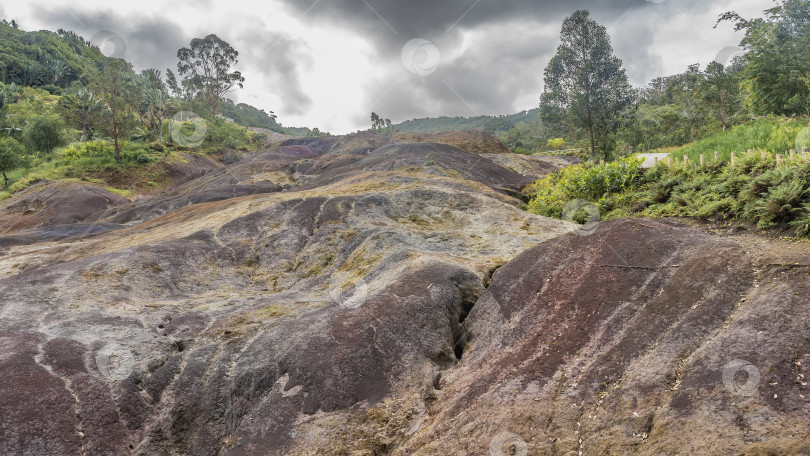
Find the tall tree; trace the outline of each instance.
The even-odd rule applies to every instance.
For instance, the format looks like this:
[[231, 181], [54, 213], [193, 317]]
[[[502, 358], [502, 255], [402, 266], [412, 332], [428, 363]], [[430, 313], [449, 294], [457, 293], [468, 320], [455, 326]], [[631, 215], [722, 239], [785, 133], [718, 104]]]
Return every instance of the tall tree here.
[[810, 0], [786, 0], [779, 2], [776, 6], [765, 11], [765, 17], [749, 20], [743, 18], [735, 12], [727, 12], [720, 16], [718, 22], [729, 21], [734, 23], [736, 31], [745, 30], [745, 36], [740, 43], [747, 52], [742, 59], [745, 64], [742, 84], [746, 94], [746, 104], [754, 113], [783, 115], [810, 114]]
[[220, 99], [235, 87], [242, 88], [245, 80], [239, 71], [230, 72], [232, 66], [238, 63], [238, 52], [232, 48], [229, 44], [212, 33], [204, 38], [196, 38], [191, 41], [190, 47], [178, 50], [178, 73], [183, 79], [184, 88], [194, 95], [203, 97], [211, 109], [211, 114], [215, 115]]
[[160, 70], [149, 68], [141, 71], [140, 76], [142, 84], [148, 89], [156, 89], [165, 90], [165, 85], [162, 80]]
[[145, 127], [149, 131], [153, 131], [159, 136], [158, 140], [162, 142], [162, 138], [160, 138], [162, 131], [162, 121], [170, 106], [170, 98], [166, 90], [166, 86], [162, 80], [160, 71], [151, 68], [142, 71], [136, 79], [139, 87], [139, 101], [137, 109], [137, 113]]
[[740, 67], [738, 61], [727, 69], [719, 62], [712, 62], [708, 65], [698, 86], [698, 93], [701, 100], [708, 105], [717, 116], [721, 123], [724, 132], [727, 128], [730, 122], [729, 118], [739, 110], [740, 104]]
[[114, 140], [114, 154], [117, 161], [121, 160], [120, 151], [121, 153], [120, 137], [131, 128], [135, 120], [134, 112], [137, 105], [138, 89], [131, 66], [125, 60], [109, 58], [104, 61], [94, 73], [92, 77], [94, 90], [102, 99], [108, 111], [107, 115], [103, 116], [103, 123]]
[[153, 129], [155, 129], [158, 142], [162, 145], [163, 141], [163, 120], [173, 107], [172, 100], [164, 90], [160, 89], [148, 89], [144, 92], [143, 97], [147, 106], [147, 112], [150, 119], [149, 123]]
[[372, 112], [370, 117], [372, 124], [371, 131], [379, 131], [385, 133], [389, 133], [393, 131], [393, 127], [392, 123], [390, 119], [384, 119], [374, 112]]
[[171, 91], [172, 95], [176, 97], [180, 97], [183, 95], [182, 91], [179, 86], [175, 75], [173, 71], [167, 68], [166, 83], [167, 88]]
[[75, 127], [82, 131], [82, 140], [86, 141], [90, 139], [94, 128], [100, 121], [104, 106], [102, 100], [86, 87], [80, 87], [76, 92], [63, 95], [58, 102], [57, 107], [59, 113]]
[[683, 114], [684, 130], [686, 141], [689, 142], [697, 140], [700, 136], [700, 132], [709, 119], [706, 104], [701, 102], [699, 95], [699, 88], [705, 79], [699, 64], [692, 64], [687, 67], [687, 71], [670, 78], [669, 84], [667, 88], [667, 93], [668, 97], [677, 107], [678, 111]]
[[548, 122], [568, 122], [571, 127], [582, 128], [587, 132], [592, 156], [596, 156], [597, 144], [607, 159], [609, 153], [607, 140], [618, 128], [624, 119], [624, 114], [633, 101], [633, 91], [628, 82], [621, 60], [615, 57], [606, 29], [591, 19], [588, 11], [579, 10], [563, 22], [561, 33], [561, 43], [544, 72], [545, 89], [541, 97], [541, 111]]

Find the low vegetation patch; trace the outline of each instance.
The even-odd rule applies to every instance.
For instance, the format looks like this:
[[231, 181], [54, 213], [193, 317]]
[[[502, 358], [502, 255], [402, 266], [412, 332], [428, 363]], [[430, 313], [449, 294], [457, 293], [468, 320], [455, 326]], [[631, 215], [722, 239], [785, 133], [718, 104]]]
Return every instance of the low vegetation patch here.
[[532, 187], [533, 196], [529, 204], [529, 210], [534, 213], [552, 217], [561, 218], [564, 207], [569, 201], [577, 199], [603, 203], [613, 195], [634, 191], [643, 181], [643, 173], [640, 167], [643, 160], [635, 158], [625, 157], [615, 161], [596, 165], [588, 164], [577, 165], [562, 169], [536, 182]]
[[738, 153], [753, 150], [758, 153], [762, 151], [786, 154], [788, 150], [797, 148], [807, 147], [808, 142], [806, 138], [802, 140], [802, 134], [804, 130], [810, 132], [807, 119], [793, 118], [766, 117], [753, 120], [734, 127], [724, 132], [713, 135], [682, 147], [669, 150], [665, 150], [661, 152], [670, 152], [674, 158], [682, 160], [684, 155], [688, 156], [691, 161], [698, 162], [702, 153], [709, 162], [714, 160], [714, 153], [718, 151], [719, 161], [730, 161], [732, 151]]
[[[598, 208], [602, 219], [625, 217], [691, 217], [753, 221], [761, 230], [779, 227], [792, 229], [797, 236], [810, 236], [810, 160], [798, 153], [793, 160], [786, 154], [781, 165], [777, 165], [775, 153], [769, 153], [763, 158], [759, 150], [752, 153], [738, 153], [734, 165], [727, 162], [710, 162], [701, 167], [696, 159], [684, 164], [682, 159], [669, 166], [663, 162], [648, 170], [642, 170], [638, 159], [626, 158], [601, 165], [580, 165], [561, 170], [533, 184], [529, 212], [561, 218], [564, 205], [578, 199], [590, 202]], [[762, 125], [755, 125], [752, 130], [760, 129]]]

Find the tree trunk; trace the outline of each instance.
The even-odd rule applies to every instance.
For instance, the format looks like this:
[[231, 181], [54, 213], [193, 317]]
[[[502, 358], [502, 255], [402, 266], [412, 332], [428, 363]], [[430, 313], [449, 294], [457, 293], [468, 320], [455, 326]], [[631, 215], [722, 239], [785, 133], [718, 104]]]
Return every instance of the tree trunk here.
[[120, 153], [121, 151], [119, 143], [119, 134], [117, 130], [113, 132], [114, 144], [114, 151], [115, 159], [117, 162], [121, 162], [121, 155]]
[[589, 108], [588, 115], [588, 125], [590, 141], [591, 149], [591, 156], [595, 158], [596, 157], [595, 152], [595, 144], [593, 128], [592, 114]]
[[4, 171], [3, 173], [4, 183], [4, 187], [8, 187], [8, 179]]
[[212, 116], [216, 117], [216, 112], [219, 101], [219, 97], [211, 97], [210, 100], [209, 104], [211, 105], [212, 112]]

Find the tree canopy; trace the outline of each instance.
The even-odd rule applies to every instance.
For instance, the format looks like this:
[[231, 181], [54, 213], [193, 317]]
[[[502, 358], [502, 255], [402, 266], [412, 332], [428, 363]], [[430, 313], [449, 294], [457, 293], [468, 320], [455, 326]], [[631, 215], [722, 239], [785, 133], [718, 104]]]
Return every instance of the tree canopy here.
[[104, 101], [107, 112], [103, 119], [102, 124], [113, 139], [114, 145], [114, 154], [117, 161], [121, 160], [121, 148], [120, 139], [133, 125], [135, 121], [135, 112], [139, 94], [135, 76], [130, 64], [123, 60], [109, 58], [95, 70], [92, 80], [94, 89]]
[[742, 59], [745, 66], [742, 84], [745, 91], [746, 107], [756, 114], [774, 114], [788, 116], [799, 114], [806, 115], [810, 114], [810, 0], [786, 0], [765, 11], [765, 17], [751, 20], [745, 19], [735, 12], [727, 12], [720, 16], [718, 23], [726, 21], [734, 22], [736, 31], [745, 30], [745, 35], [740, 44], [747, 52]]
[[235, 87], [242, 88], [245, 80], [239, 71], [230, 72], [232, 66], [238, 62], [238, 52], [227, 43], [214, 34], [210, 34], [204, 38], [196, 38], [191, 40], [190, 47], [185, 47], [178, 50], [177, 56], [179, 60], [177, 67], [179, 75], [183, 78], [183, 88], [193, 96], [199, 96], [205, 99], [213, 115], [215, 114], [221, 98]]
[[597, 148], [605, 157], [609, 153], [611, 136], [621, 124], [626, 110], [633, 102], [633, 91], [628, 82], [621, 60], [615, 57], [606, 29], [591, 19], [588, 11], [579, 10], [562, 22], [561, 41], [556, 54], [549, 63], [544, 74], [545, 89], [541, 99], [541, 109], [544, 120], [573, 128], [582, 128], [588, 133], [592, 157], [597, 155]]

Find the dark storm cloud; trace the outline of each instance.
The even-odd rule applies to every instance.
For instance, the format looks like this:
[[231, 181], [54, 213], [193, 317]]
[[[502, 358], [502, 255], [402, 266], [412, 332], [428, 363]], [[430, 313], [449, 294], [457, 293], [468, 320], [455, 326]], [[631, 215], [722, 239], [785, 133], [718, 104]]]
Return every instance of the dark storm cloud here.
[[155, 68], [165, 72], [166, 67], [175, 71], [177, 62], [177, 49], [187, 46], [191, 39], [179, 24], [158, 16], [153, 12], [148, 15], [124, 15], [112, 10], [90, 12], [68, 8], [45, 8], [39, 7], [34, 10], [34, 17], [47, 24], [50, 29], [55, 30], [61, 28], [74, 31], [89, 41], [97, 33], [108, 31], [120, 36], [126, 44], [126, 51], [123, 58], [134, 64], [137, 69]]
[[[594, 19], [609, 29], [616, 54], [624, 60], [631, 82], [640, 85], [660, 74], [663, 58], [652, 49], [652, 38], [659, 24], [677, 11], [695, 15], [703, 14], [714, 2], [697, 0], [671, 0], [658, 3], [641, 0], [558, 0], [546, 1], [514, 0], [501, 1], [487, 0], [418, 0], [406, 2], [375, 0], [324, 0], [316, 2], [284, 0], [314, 26], [321, 22], [344, 27], [360, 34], [374, 47], [379, 57], [374, 79], [378, 82], [370, 88], [366, 106], [398, 121], [420, 116], [498, 114], [534, 107], [542, 89], [542, 77], [545, 66], [556, 50], [561, 21], [577, 9], [588, 9]], [[440, 65], [434, 74], [422, 78], [409, 74], [400, 61], [400, 50], [411, 38], [423, 38], [435, 44], [442, 54]], [[492, 32], [488, 38], [458, 52], [471, 33], [482, 31]], [[516, 106], [517, 100], [534, 100], [531, 105]]]
[[550, 1], [514, 0], [499, 1], [491, 0], [415, 0], [406, 2], [400, 1], [366, 0], [323, 0], [312, 6], [314, 2], [294, 0], [284, 0], [291, 7], [296, 9], [308, 19], [342, 23], [346, 26], [372, 34], [376, 43], [381, 46], [392, 45], [416, 36], [427, 38], [441, 36], [458, 28], [472, 28], [480, 25], [517, 19], [534, 18], [538, 22], [557, 21], [575, 9], [590, 9], [594, 15], [617, 18], [631, 7], [651, 5], [643, 0], [587, 1], [583, 0], [554, 0]]
[[[514, 105], [516, 99], [527, 96], [533, 99], [539, 97], [543, 67], [552, 56], [556, 45], [556, 31], [528, 30], [504, 26], [504, 30], [512, 30], [512, 34], [493, 32], [483, 34], [462, 53], [453, 56], [453, 43], [438, 44], [443, 56], [435, 73], [422, 77], [408, 73], [401, 64], [394, 64], [391, 70], [393, 74], [405, 75], [405, 82], [397, 86], [393, 97], [385, 97], [380, 103], [380, 110], [396, 117], [408, 117], [411, 112], [415, 115], [435, 115], [439, 113], [469, 116], [482, 114], [509, 113], [522, 109]], [[409, 93], [421, 95], [411, 97], [421, 102], [404, 105], [396, 96], [401, 93], [401, 98], [409, 98]], [[405, 106], [409, 110], [401, 112]], [[423, 100], [431, 100], [427, 104]]]
[[383, 0], [321, 0], [317, 1], [283, 0], [291, 8], [303, 15], [307, 21], [326, 21], [333, 24], [337, 23], [365, 34], [384, 52], [388, 46], [397, 47], [412, 37], [435, 38], [448, 35], [456, 31], [475, 28], [487, 24], [508, 22], [516, 20], [531, 21], [540, 24], [560, 24], [562, 19], [578, 9], [588, 9], [595, 20], [608, 27], [620, 21], [629, 12], [647, 11], [653, 19], [658, 13], [676, 8], [699, 15], [717, 1], [706, 0], [664, 0], [659, 3], [643, 0], [444, 0], [387, 1]]
[[278, 33], [264, 31], [262, 26], [256, 23], [256, 27], [243, 28], [243, 33], [236, 35], [234, 41], [234, 46], [240, 51], [240, 62], [239, 67], [243, 72], [254, 71], [262, 75], [264, 80], [264, 90], [278, 95], [282, 104], [280, 109], [288, 115], [298, 115], [305, 114], [312, 105], [312, 100], [301, 83], [301, 73], [310, 68], [312, 63], [307, 56], [305, 49], [305, 44]]

